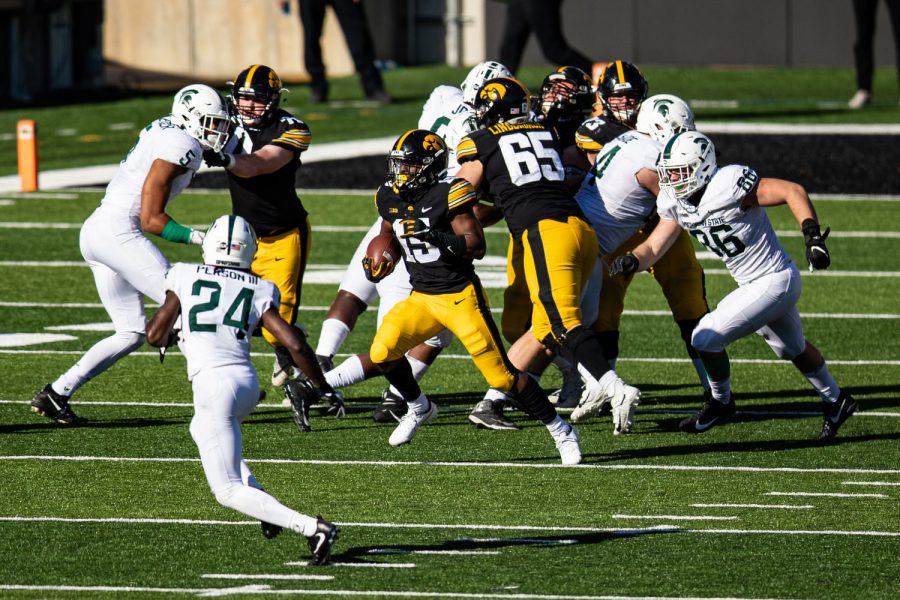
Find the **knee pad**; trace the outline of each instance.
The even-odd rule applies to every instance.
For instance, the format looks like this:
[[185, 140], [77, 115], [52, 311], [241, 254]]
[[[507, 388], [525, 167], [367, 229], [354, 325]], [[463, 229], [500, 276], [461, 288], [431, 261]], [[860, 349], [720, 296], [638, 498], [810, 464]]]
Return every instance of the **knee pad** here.
[[374, 340], [369, 351], [371, 361], [377, 365], [387, 362], [389, 354], [388, 348], [382, 343]]
[[726, 345], [724, 337], [717, 332], [707, 327], [704, 327], [699, 324], [694, 328], [691, 338], [691, 345], [697, 350], [701, 352], [716, 353], [724, 351]]

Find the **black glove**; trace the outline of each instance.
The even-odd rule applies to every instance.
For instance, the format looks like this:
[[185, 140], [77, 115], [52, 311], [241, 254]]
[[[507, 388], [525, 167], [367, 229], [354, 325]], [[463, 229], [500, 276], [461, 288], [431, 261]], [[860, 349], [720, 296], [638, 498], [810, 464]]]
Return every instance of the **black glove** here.
[[362, 259], [362, 264], [366, 278], [371, 282], [377, 283], [392, 273], [395, 267], [395, 263], [392, 261], [383, 261], [375, 268], [371, 259], [367, 256]]
[[616, 258], [615, 258], [609, 269], [609, 275], [612, 276], [618, 275], [627, 276], [637, 272], [639, 265], [639, 260], [632, 254], [625, 254]]
[[828, 228], [822, 233], [819, 225], [813, 219], [809, 218], [804, 220], [801, 226], [806, 246], [806, 257], [808, 261], [810, 272], [817, 270], [823, 270], [828, 268], [830, 264], [830, 255], [827, 248], [824, 243], [830, 232], [830, 228]]
[[408, 236], [428, 243], [436, 247], [443, 255], [459, 259], [465, 257], [466, 249], [466, 245], [465, 236], [452, 234], [448, 232], [440, 231], [431, 228], [427, 228], [422, 230], [414, 232]]
[[222, 167], [227, 170], [234, 166], [235, 160], [234, 156], [231, 154], [224, 153], [220, 151], [206, 150], [203, 153], [203, 159], [209, 167]]

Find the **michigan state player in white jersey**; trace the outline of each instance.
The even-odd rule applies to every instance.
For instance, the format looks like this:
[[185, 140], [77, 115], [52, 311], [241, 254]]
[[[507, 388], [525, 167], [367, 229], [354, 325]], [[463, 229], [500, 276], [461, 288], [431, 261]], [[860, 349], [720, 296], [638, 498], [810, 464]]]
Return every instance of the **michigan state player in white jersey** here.
[[857, 404], [846, 391], [839, 388], [819, 351], [805, 339], [796, 305], [802, 290], [799, 271], [779, 242], [765, 211], [765, 207], [787, 204], [803, 231], [810, 270], [825, 269], [830, 265], [830, 255], [824, 243], [829, 231], [821, 232], [816, 213], [805, 190], [795, 183], [774, 178], [760, 178], [751, 167], [734, 164], [717, 169], [714, 146], [710, 139], [697, 132], [685, 132], [673, 137], [662, 150], [658, 166], [661, 192], [657, 202], [661, 221], [648, 239], [631, 253], [617, 258], [610, 269], [610, 274], [628, 274], [648, 268], [662, 256], [684, 228], [723, 261], [739, 287], [724, 298], [713, 311], [702, 318], [693, 333], [692, 342], [700, 354], [710, 378], [712, 397], [697, 414], [679, 423], [683, 432], [699, 433], [728, 420], [736, 413], [730, 386], [730, 369], [725, 349], [728, 344], [756, 331], [780, 358], [791, 361], [810, 382], [822, 399], [824, 420], [817, 439], [830, 439], [836, 435], [840, 426], [857, 408]]
[[[176, 341], [186, 358], [188, 378], [193, 384], [194, 414], [190, 426], [190, 433], [198, 447], [205, 475], [216, 500], [224, 505], [261, 521], [264, 536], [271, 539], [285, 527], [306, 537], [316, 565], [327, 562], [339, 528], [325, 520], [300, 513], [283, 505], [263, 490], [243, 459], [240, 424], [257, 404], [259, 396], [258, 376], [250, 360], [250, 337], [257, 326], [264, 326], [285, 347], [294, 363], [305, 371], [310, 365], [302, 353], [303, 342], [296, 330], [279, 315], [279, 290], [274, 284], [251, 273], [250, 267], [257, 249], [256, 235], [247, 221], [237, 215], [226, 215], [217, 219], [208, 230], [202, 246], [203, 264], [176, 263], [165, 277], [165, 302], [148, 324], [147, 337], [149, 344], [163, 348]], [[172, 331], [180, 315], [181, 329]]]
[[183, 88], [175, 96], [171, 115], [155, 120], [142, 130], [138, 141], [125, 158], [108, 186], [100, 205], [85, 222], [80, 232], [80, 250], [92, 271], [100, 298], [114, 325], [115, 333], [94, 345], [75, 365], [53, 382], [45, 386], [32, 400], [32, 410], [60, 423], [73, 424], [80, 421], [69, 405], [70, 396], [82, 385], [140, 346], [144, 341], [146, 321], [143, 300], [145, 295], [160, 303], [164, 298], [164, 277], [169, 265], [162, 253], [144, 234], [151, 233], [173, 242], [201, 244], [203, 232], [180, 225], [165, 212], [168, 203], [186, 187], [199, 167], [204, 150], [220, 150], [225, 142], [228, 129], [228, 115], [224, 102], [216, 91], [206, 85], [194, 84]]
[[[355, 325], [357, 318], [375, 299], [379, 299], [378, 324], [394, 305], [408, 297], [412, 290], [405, 262], [399, 261], [390, 275], [377, 283], [367, 280], [359, 266], [365, 255], [368, 244], [381, 230], [380, 217], [370, 228], [358, 245], [341, 281], [337, 295], [327, 313], [316, 349], [316, 353], [323, 367], [331, 367], [333, 358]], [[444, 139], [449, 153], [447, 176], [452, 176], [459, 168], [455, 155], [456, 144], [476, 127], [474, 120], [474, 100], [484, 81], [502, 75], [509, 75], [508, 69], [502, 64], [492, 61], [485, 61], [472, 68], [460, 87], [441, 85], [434, 89], [423, 107], [417, 127], [435, 132]], [[445, 331], [409, 351], [407, 356], [417, 380], [421, 379], [442, 349], [450, 343], [452, 336]], [[352, 356], [327, 375], [328, 382], [335, 387], [349, 386], [378, 373], [365, 357]], [[406, 403], [398, 392], [389, 388], [383, 393], [383, 402], [375, 411], [373, 417], [376, 422], [394, 422], [406, 413]]]

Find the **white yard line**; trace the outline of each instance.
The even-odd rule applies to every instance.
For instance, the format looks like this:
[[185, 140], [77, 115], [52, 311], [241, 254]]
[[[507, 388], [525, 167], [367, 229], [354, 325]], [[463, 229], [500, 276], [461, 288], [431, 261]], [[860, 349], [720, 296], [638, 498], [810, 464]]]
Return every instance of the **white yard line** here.
[[[659, 533], [706, 534], [760, 534], [783, 535], [827, 535], [850, 536], [900, 537], [900, 531], [840, 530], [785, 530], [773, 529], [767, 530], [745, 529], [690, 529], [668, 524], [639, 528], [524, 525], [510, 525], [455, 523], [450, 524], [416, 523], [344, 522], [336, 522], [340, 527], [353, 528], [447, 530], [529, 531], [548, 532], [587, 533], [607, 533], [631, 535]], [[0, 521], [34, 522], [143, 524], [151, 523], [165, 525], [194, 525], [207, 526], [214, 525], [259, 526], [259, 521], [218, 521], [175, 519], [163, 519], [85, 518], [0, 516]]]
[[774, 491], [765, 493], [764, 495], [773, 496], [804, 497], [821, 497], [844, 498], [889, 498], [889, 496], [885, 494], [871, 493], [842, 493], [820, 492], [782, 492]]
[[704, 508], [741, 508], [764, 509], [775, 509], [794, 510], [811, 509], [815, 508], [814, 505], [783, 505], [761, 504], [751, 504], [715, 503], [696, 503], [694, 504], [690, 504], [691, 507]]
[[395, 549], [380, 549], [376, 548], [367, 550], [367, 554], [374, 555], [447, 555], [470, 556], [500, 555], [501, 551], [489, 550], [433, 550]]
[[[763, 473], [817, 473], [900, 475], [900, 469], [767, 467], [710, 465], [605, 464], [584, 464], [573, 466], [564, 466], [560, 464], [511, 462], [415, 461], [353, 460], [299, 459], [265, 458], [259, 459], [246, 458], [248, 463], [259, 464], [320, 465], [380, 467], [428, 466], [426, 467], [475, 468], [548, 469], [565, 468], [608, 470], [640, 470]], [[0, 461], [32, 461], [95, 462], [150, 462], [173, 463], [198, 463], [200, 458], [186, 457], [126, 457], [102, 456], [21, 455], [0, 455]]]
[[640, 515], [618, 514], [614, 514], [610, 516], [615, 519], [631, 519], [654, 520], [685, 520], [708, 521], [716, 521], [737, 520], [738, 516], [721, 516], [699, 515]]
[[330, 581], [334, 580], [334, 576], [330, 575], [285, 574], [243, 574], [237, 573], [219, 574], [214, 573], [210, 574], [202, 574], [200, 578], [209, 579], [240, 580], [301, 580]]
[[846, 485], [876, 486], [900, 486], [900, 482], [894, 482], [872, 481], [845, 481], [841, 484]]
[[[404, 568], [415, 568], [418, 566], [414, 563], [376, 562], [338, 562], [330, 561], [329, 567], [369, 568], [387, 568], [391, 569]], [[291, 561], [283, 563], [287, 566], [297, 566], [301, 567], [312, 566], [310, 561]]]

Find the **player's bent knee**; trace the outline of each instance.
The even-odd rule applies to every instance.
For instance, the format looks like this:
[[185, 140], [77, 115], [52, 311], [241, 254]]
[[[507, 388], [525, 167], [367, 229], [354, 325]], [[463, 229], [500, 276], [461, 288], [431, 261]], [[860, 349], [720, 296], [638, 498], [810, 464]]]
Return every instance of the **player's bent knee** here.
[[123, 351], [130, 352], [142, 346], [146, 338], [145, 334], [137, 332], [119, 332], [115, 335], [120, 341]]
[[691, 344], [698, 352], [713, 353], [718, 353], [724, 351], [727, 342], [722, 335], [707, 327], [701, 323], [696, 326], [691, 337]]
[[492, 374], [486, 374], [485, 378], [489, 386], [494, 389], [507, 393], [513, 390], [515, 383], [515, 376], [511, 373], [496, 373]]
[[238, 510], [236, 501], [239, 493], [244, 486], [242, 485], [231, 484], [214, 490], [214, 494], [216, 499], [222, 506]]

